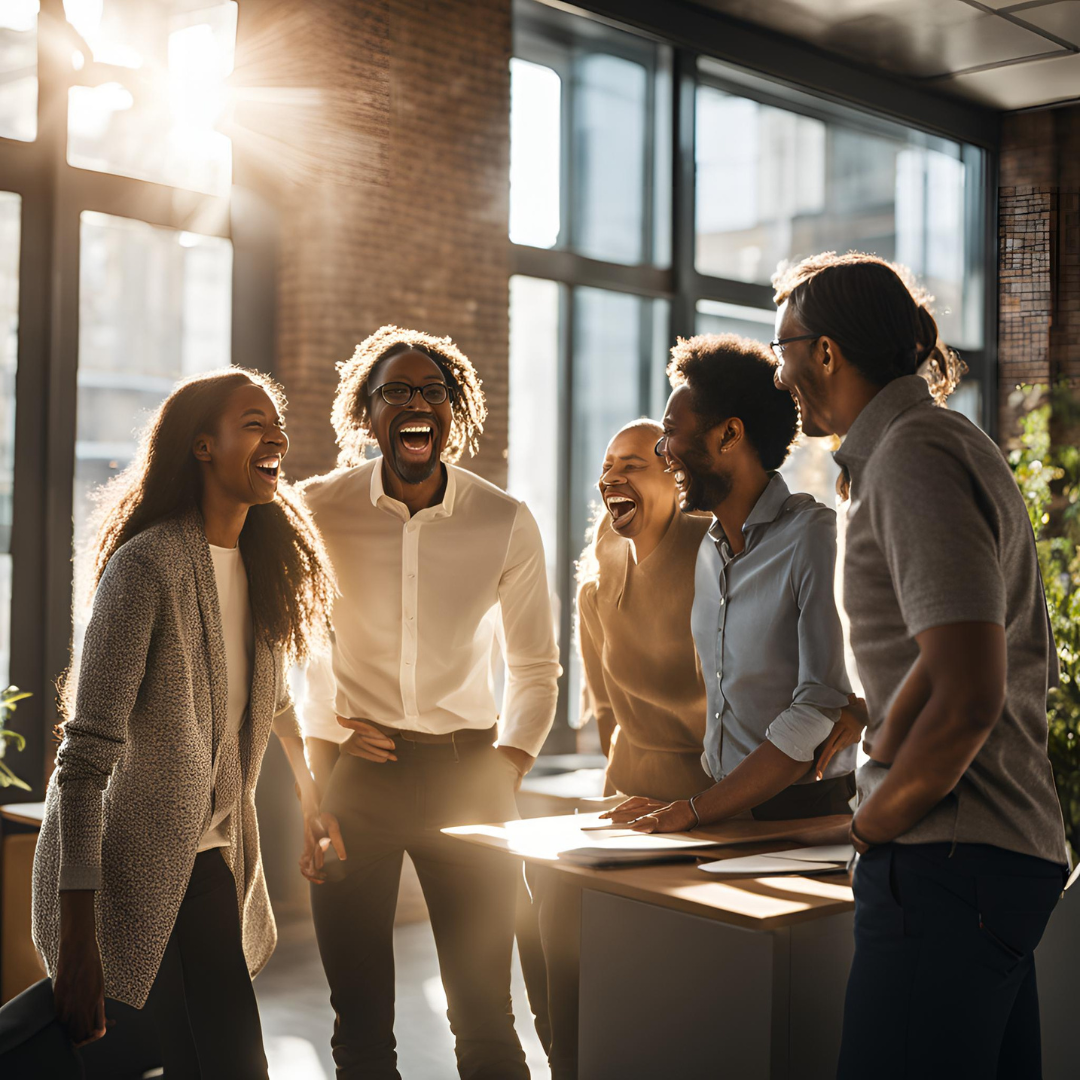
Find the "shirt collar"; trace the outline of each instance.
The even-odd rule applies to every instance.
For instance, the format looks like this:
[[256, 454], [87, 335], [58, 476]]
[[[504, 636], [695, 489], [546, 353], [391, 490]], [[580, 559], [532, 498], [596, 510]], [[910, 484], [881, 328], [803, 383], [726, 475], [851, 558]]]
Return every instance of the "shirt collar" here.
[[[399, 517], [409, 518], [408, 508], [401, 502], [386, 494], [382, 480], [383, 458], [374, 459], [370, 484], [370, 498], [373, 506]], [[420, 511], [412, 517], [422, 520], [430, 520], [452, 516], [456, 495], [456, 468], [446, 463], [447, 481], [442, 501], [438, 504]]]
[[908, 375], [891, 381], [877, 393], [858, 415], [849, 430], [841, 447], [833, 455], [838, 464], [845, 468], [864, 462], [869, 459], [892, 423], [903, 413], [917, 405], [932, 402], [928, 382], [921, 375]]
[[[774, 522], [780, 514], [791, 493], [785, 481], [779, 472], [773, 472], [768, 484], [753, 507], [742, 528], [744, 535], [752, 528]], [[714, 518], [708, 534], [717, 542], [725, 542], [726, 538], [719, 520]]]

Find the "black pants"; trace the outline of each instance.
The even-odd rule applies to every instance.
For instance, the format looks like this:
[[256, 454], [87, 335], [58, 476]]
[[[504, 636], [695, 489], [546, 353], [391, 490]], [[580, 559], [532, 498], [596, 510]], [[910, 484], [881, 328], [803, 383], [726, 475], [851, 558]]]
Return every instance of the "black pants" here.
[[343, 879], [311, 887], [316, 934], [336, 1016], [332, 1046], [339, 1080], [399, 1080], [394, 1033], [394, 976], [393, 929], [403, 852], [408, 852], [416, 867], [428, 907], [448, 1003], [448, 1016], [455, 1039], [459, 1075], [467, 1080], [528, 1080], [529, 1072], [514, 1027], [509, 989], [516, 893], [522, 867], [504, 855], [443, 836], [441, 827], [516, 819], [515, 771], [507, 759], [485, 742], [427, 745], [396, 739], [397, 762], [375, 763], [344, 754], [336, 765], [323, 807], [338, 817], [346, 849]]
[[[267, 1080], [267, 1066], [256, 999], [243, 954], [234, 878], [219, 849], [199, 853], [163, 959], [145, 1007], [156, 1031], [167, 1080]], [[101, 1039], [102, 1049], [110, 1036]]]
[[980, 844], [937, 844], [915, 845], [890, 844], [875, 848], [859, 859], [854, 875], [856, 947], [846, 1000], [838, 1080], [1020, 1080], [1039, 1080], [1041, 1069], [1039, 1010], [1033, 952], [1064, 886], [1064, 868], [1044, 860]]

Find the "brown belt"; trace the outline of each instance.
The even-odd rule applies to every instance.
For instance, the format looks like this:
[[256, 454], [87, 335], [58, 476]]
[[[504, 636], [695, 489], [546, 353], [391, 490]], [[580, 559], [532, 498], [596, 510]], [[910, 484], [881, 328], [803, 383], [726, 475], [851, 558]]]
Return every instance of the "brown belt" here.
[[467, 742], [485, 742], [493, 744], [498, 734], [498, 726], [494, 725], [487, 729], [459, 729], [452, 732], [437, 734], [390, 727], [369, 720], [367, 722], [391, 739], [398, 739], [419, 744], [455, 745]]

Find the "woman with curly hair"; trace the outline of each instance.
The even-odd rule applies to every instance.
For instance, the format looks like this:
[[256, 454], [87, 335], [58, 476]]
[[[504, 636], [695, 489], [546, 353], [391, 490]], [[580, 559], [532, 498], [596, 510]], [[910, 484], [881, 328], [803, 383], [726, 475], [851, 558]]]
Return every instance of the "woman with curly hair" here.
[[[542, 543], [536, 523], [525, 504], [455, 463], [465, 450], [475, 451], [487, 409], [473, 365], [450, 340], [386, 325], [362, 343], [342, 370], [332, 415], [341, 451], [338, 470], [305, 483], [304, 494], [337, 571], [341, 595], [334, 608], [332, 661], [310, 667], [303, 719], [308, 751], [323, 796], [321, 812], [308, 818], [313, 916], [336, 1018], [333, 1048], [339, 1076], [395, 1079], [393, 925], [403, 853], [409, 852], [431, 913], [461, 1077], [527, 1080], [528, 1072], [510, 1012], [510, 968], [518, 869], [500, 856], [441, 836], [442, 827], [516, 818], [515, 788], [538, 754], [554, 718], [559, 668]], [[492, 691], [493, 647], [500, 626], [507, 673], [501, 716]], [[349, 859], [323, 864], [324, 845], [338, 831]], [[376, 444], [382, 457], [368, 460], [363, 451]]]
[[312, 653], [324, 638], [334, 586], [318, 535], [300, 500], [279, 478], [288, 447], [281, 387], [256, 372], [233, 368], [191, 378], [177, 385], [146, 426], [136, 459], [100, 496], [97, 537], [88, 553], [96, 590], [75, 686], [48, 791], [33, 875], [33, 939], [48, 963], [58, 1019], [75, 1045], [101, 1038], [114, 1000], [150, 1013], [168, 1077], [244, 1080], [268, 1075], [252, 981], [273, 950], [277, 936], [261, 867], [254, 790], [271, 729], [281, 738], [306, 804], [315, 797], [286, 683], [287, 665]]

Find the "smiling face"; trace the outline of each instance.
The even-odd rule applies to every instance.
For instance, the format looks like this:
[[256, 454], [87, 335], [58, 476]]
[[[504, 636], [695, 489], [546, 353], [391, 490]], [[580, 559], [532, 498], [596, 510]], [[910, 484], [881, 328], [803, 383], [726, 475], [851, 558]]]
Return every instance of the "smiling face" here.
[[653, 452], [659, 432], [655, 427], [642, 425], [621, 431], [613, 438], [606, 451], [602, 474], [598, 486], [605, 505], [611, 516], [613, 528], [622, 536], [632, 538], [639, 536], [661, 515], [671, 516], [675, 490], [674, 479], [667, 470], [664, 461]]
[[194, 454], [204, 467], [204, 483], [213, 483], [224, 493], [245, 506], [272, 502], [276, 495], [282, 460], [288, 451], [289, 441], [283, 429], [283, 422], [272, 399], [262, 387], [249, 383], [235, 389], [230, 393], [213, 432], [200, 434], [195, 441]]
[[418, 391], [404, 407], [387, 404], [376, 388], [389, 383], [401, 383], [415, 389], [432, 384], [448, 384], [444, 372], [428, 355], [409, 349], [378, 363], [368, 378], [368, 410], [371, 435], [376, 439], [385, 460], [404, 484], [419, 484], [429, 479], [438, 467], [449, 436], [452, 422], [452, 409], [449, 397], [441, 404], [431, 405]]
[[663, 420], [665, 439], [662, 445], [665, 460], [675, 479], [680, 509], [685, 512], [706, 511], [712, 512], [730, 495], [732, 480], [728, 472], [722, 468], [720, 455], [713, 452], [717, 428], [705, 428], [694, 407], [691, 388], [684, 384], [673, 391], [668, 401]]
[[[783, 346], [774, 378], [776, 386], [790, 393], [799, 408], [802, 430], [807, 436], [818, 437], [834, 434], [828, 397], [828, 390], [824, 374], [822, 338], [808, 340], [792, 341]], [[785, 301], [777, 310], [775, 329], [777, 341], [800, 336], [808, 332]]]

